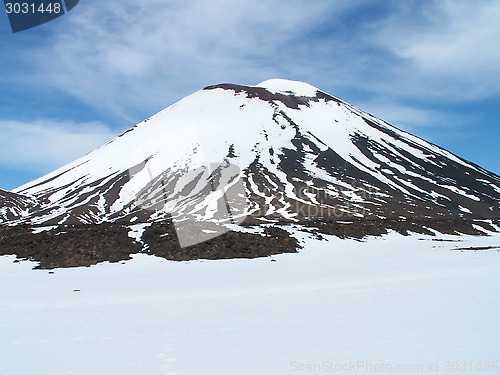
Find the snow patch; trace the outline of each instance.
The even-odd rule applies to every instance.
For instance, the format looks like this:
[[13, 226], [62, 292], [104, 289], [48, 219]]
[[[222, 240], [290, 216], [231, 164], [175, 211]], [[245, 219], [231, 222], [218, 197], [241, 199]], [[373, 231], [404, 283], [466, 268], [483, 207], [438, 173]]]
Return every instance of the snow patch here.
[[316, 96], [317, 91], [322, 91], [317, 88], [309, 84], [303, 82], [284, 79], [270, 79], [260, 83], [255, 86], [264, 88], [273, 93], [281, 93], [286, 94], [292, 93], [296, 95], [312, 97]]
[[128, 232], [128, 236], [133, 239], [137, 242], [143, 244], [142, 237], [146, 228], [152, 225], [151, 223], [140, 223], [142, 224], [138, 224], [130, 225], [129, 227], [130, 231]]
[[34, 234], [38, 234], [43, 232], [52, 230], [57, 228], [57, 226], [45, 226], [41, 227], [35, 227], [31, 228], [31, 232]]

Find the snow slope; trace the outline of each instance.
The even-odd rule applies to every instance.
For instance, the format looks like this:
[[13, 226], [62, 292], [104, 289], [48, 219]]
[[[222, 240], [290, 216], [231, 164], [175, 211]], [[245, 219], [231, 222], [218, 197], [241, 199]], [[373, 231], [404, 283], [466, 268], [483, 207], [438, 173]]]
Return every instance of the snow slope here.
[[[68, 374], [184, 374], [249, 375], [260, 374], [323, 373], [299, 371], [300, 366], [329, 363], [374, 366], [384, 363], [385, 371], [366, 371], [363, 367], [349, 373], [389, 373], [386, 366], [393, 365], [393, 374], [414, 373], [432, 374], [457, 373], [445, 370], [446, 361], [466, 361], [474, 366], [500, 360], [498, 349], [500, 300], [496, 286], [500, 281], [500, 257], [497, 251], [451, 251], [458, 247], [500, 245], [500, 234], [488, 237], [438, 236], [451, 242], [436, 241], [434, 237], [390, 235], [361, 242], [328, 237], [328, 242], [305, 238], [305, 248], [300, 253], [248, 260], [172, 262], [140, 254], [125, 264], [102, 264], [88, 268], [54, 270], [54, 274], [44, 271], [32, 271], [30, 262], [12, 263], [12, 257], [0, 257], [0, 374], [12, 375], [29, 374], [47, 375]], [[396, 366], [416, 366], [422, 364], [422, 371], [399, 371]], [[428, 371], [428, 363], [439, 366], [438, 371]], [[464, 373], [486, 373], [476, 369]]]

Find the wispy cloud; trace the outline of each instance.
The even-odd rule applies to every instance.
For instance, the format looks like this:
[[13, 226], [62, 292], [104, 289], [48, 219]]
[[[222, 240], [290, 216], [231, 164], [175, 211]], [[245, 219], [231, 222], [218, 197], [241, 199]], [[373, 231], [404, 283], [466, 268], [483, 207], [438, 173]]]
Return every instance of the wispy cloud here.
[[378, 23], [378, 28], [373, 37], [374, 42], [400, 58], [400, 74], [408, 76], [406, 81], [400, 76], [392, 84], [398, 94], [417, 96], [427, 96], [447, 100], [467, 100], [500, 95], [500, 49], [496, 47], [500, 38], [500, 29], [497, 24], [500, 17], [500, 3], [496, 1], [486, 1], [444, 0], [432, 2], [417, 2], [417, 7], [401, 6], [399, 11]]
[[232, 1], [217, 0], [208, 2], [204, 1], [111, 1], [80, 4], [77, 12], [66, 17], [72, 17], [50, 45], [45, 45], [35, 51], [36, 60], [41, 62], [35, 78], [41, 83], [50, 84], [94, 106], [121, 114], [138, 107], [152, 107], [158, 110], [204, 85], [227, 81], [231, 81], [251, 84], [280, 74], [282, 67], [294, 63], [281, 59], [279, 50], [293, 40], [300, 42], [303, 34], [309, 31], [331, 6], [330, 2], [320, 1], [311, 3], [273, 0], [258, 2], [248, 0]]
[[425, 139], [444, 146], [444, 140], [450, 148], [454, 142], [472, 138], [477, 135], [477, 127], [470, 127], [471, 123], [480, 123], [480, 116], [476, 116], [476, 114], [459, 112], [441, 109], [435, 109], [415, 104], [411, 105], [395, 101], [389, 98], [379, 97], [371, 100], [362, 102], [359, 105], [363, 110], [401, 129]]
[[433, 109], [425, 108], [420, 108], [414, 105], [403, 104], [380, 98], [361, 103], [360, 107], [365, 111], [392, 124], [398, 124], [398, 127], [408, 131], [414, 131], [421, 128], [448, 128], [464, 124], [470, 119], [466, 119], [462, 116]]
[[49, 43], [27, 53], [39, 63], [33, 78], [37, 84], [51, 85], [103, 111], [110, 111], [125, 118], [137, 108], [158, 110], [205, 85], [227, 81], [250, 84], [274, 77], [280, 77], [306, 80], [332, 92], [364, 91], [373, 95], [460, 100], [500, 94], [500, 50], [494, 47], [500, 36], [496, 20], [500, 18], [500, 4], [495, 1], [474, 2], [468, 1], [402, 2], [380, 7], [379, 13], [372, 17], [367, 17], [369, 1], [342, 2], [318, 1], [313, 2], [268, 0], [264, 2], [216, 0], [209, 2], [199, 0], [166, 2], [158, 0], [133, 1], [111, 0], [97, 3], [82, 3]]
[[43, 120], [39, 120], [28, 123], [15, 121], [0, 121], [0, 168], [5, 167], [10, 168], [14, 167], [32, 171], [48, 172], [82, 156], [113, 138], [116, 134], [103, 124], [95, 122], [85, 123], [77, 123], [65, 121]]

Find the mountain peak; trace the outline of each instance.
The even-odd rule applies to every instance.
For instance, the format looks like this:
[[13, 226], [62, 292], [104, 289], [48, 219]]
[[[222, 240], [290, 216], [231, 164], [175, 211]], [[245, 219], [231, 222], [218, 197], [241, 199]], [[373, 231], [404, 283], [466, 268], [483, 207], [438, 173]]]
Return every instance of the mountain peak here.
[[273, 93], [293, 93], [297, 95], [302, 96], [315, 97], [317, 92], [321, 90], [307, 83], [303, 82], [284, 79], [277, 79], [272, 79], [266, 80], [256, 85], [256, 87], [261, 87]]
[[254, 86], [247, 86], [225, 83], [207, 87], [171, 106], [149, 119], [146, 126], [137, 126], [99, 149], [52, 173], [17, 189], [16, 193], [32, 196], [39, 202], [22, 220], [37, 224], [94, 223], [128, 220], [148, 216], [153, 220], [181, 220], [180, 212], [205, 220], [218, 220], [218, 207], [228, 207], [224, 196], [205, 196], [221, 178], [215, 174], [205, 175], [201, 167], [209, 164], [237, 166], [241, 173], [234, 177], [235, 185], [242, 188], [234, 195], [244, 197], [246, 208], [242, 211], [249, 221], [264, 222], [271, 220], [309, 223], [314, 217], [329, 220], [360, 218], [381, 220], [388, 218], [434, 219], [471, 217], [480, 218], [496, 218], [500, 216], [500, 177], [489, 172], [413, 135], [404, 132], [306, 83], [282, 79], [271, 79]]

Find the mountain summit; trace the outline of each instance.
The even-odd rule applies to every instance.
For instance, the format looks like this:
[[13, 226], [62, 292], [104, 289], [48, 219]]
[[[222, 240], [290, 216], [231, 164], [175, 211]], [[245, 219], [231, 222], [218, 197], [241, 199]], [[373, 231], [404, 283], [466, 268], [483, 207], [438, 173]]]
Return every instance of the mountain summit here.
[[274, 79], [252, 86], [221, 84], [209, 86], [183, 99], [139, 124], [91, 153], [47, 175], [14, 190], [16, 194], [30, 200], [30, 206], [0, 218], [10, 224], [61, 225], [115, 223], [159, 223], [172, 220], [175, 224], [187, 221], [221, 223], [237, 230], [238, 224], [260, 225], [268, 223], [291, 224], [320, 227], [330, 223], [369, 221], [387, 229], [389, 222], [425, 223], [424, 227], [444, 228], [443, 220], [500, 219], [500, 177], [437, 146], [399, 129], [307, 83]]

